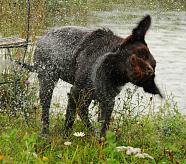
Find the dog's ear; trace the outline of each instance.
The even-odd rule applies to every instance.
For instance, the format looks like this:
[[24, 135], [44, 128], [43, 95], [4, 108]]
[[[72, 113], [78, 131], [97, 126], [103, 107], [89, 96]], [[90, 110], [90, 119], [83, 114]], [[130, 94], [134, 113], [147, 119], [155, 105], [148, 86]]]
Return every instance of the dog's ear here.
[[145, 36], [145, 35], [151, 24], [151, 19], [150, 15], [146, 15], [138, 24], [136, 28], [133, 29], [132, 34], [133, 39], [141, 41], [142, 40], [144, 40]]

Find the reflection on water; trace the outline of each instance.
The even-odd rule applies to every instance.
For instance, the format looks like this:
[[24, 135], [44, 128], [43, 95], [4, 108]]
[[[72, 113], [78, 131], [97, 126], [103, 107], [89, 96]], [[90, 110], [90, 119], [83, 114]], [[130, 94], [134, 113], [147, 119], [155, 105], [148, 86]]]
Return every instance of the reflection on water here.
[[[108, 1], [108, 3], [104, 3], [100, 0], [92, 1], [77, 0], [76, 2], [66, 1], [56, 1], [48, 0], [46, 4], [42, 0], [40, 1], [32, 0], [31, 17], [31, 36], [33, 40], [36, 35], [43, 33], [43, 31], [52, 26], [73, 25], [80, 25], [90, 27], [106, 27], [112, 29], [117, 34], [124, 37], [130, 34], [131, 30], [142, 17], [146, 14], [150, 14], [152, 17], [152, 25], [146, 36], [146, 40], [151, 51], [157, 61], [156, 75], [156, 81], [161, 89], [168, 94], [173, 93], [178, 104], [182, 112], [186, 113], [186, 38], [186, 2], [181, 0], [177, 1], [158, 1], [158, 3], [152, 0], [148, 1], [140, 0], [132, 1], [128, 0], [120, 1], [121, 0], [113, 1]], [[24, 27], [23, 23], [25, 12], [22, 10], [25, 9], [25, 4], [16, 5], [16, 3], [8, 6], [5, 5], [2, 9], [2, 13], [5, 19], [1, 20], [1, 29], [3, 29], [0, 33], [3, 36], [16, 35], [25, 36], [23, 31]], [[62, 98], [62, 104], [66, 104], [67, 97], [65, 96], [70, 86], [67, 84], [59, 83], [55, 93], [56, 97], [53, 98], [60, 102]], [[10, 12], [5, 12], [10, 9]], [[123, 2], [122, 5], [118, 3]], [[8, 2], [9, 0], [4, 0]]]

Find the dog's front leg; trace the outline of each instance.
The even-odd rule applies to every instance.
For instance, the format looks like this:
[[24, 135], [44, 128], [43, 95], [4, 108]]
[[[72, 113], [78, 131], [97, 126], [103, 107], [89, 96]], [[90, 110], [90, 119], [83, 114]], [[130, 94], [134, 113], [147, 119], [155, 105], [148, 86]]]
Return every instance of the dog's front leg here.
[[104, 137], [106, 133], [106, 131], [109, 127], [110, 120], [111, 116], [114, 106], [114, 99], [107, 99], [109, 100], [102, 101], [100, 102], [101, 118], [102, 122], [101, 133], [101, 138], [102, 136]]
[[77, 111], [76, 110], [79, 97], [80, 93], [80, 91], [76, 86], [72, 86], [70, 90], [70, 93], [68, 93], [68, 102], [66, 114], [65, 118], [64, 131], [64, 135], [68, 136], [72, 130], [73, 125], [75, 120]]

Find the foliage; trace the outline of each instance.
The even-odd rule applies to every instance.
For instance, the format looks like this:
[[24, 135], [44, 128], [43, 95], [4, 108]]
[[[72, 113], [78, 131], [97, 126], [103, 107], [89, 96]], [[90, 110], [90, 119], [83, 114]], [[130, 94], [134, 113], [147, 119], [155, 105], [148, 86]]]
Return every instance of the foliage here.
[[[35, 104], [37, 103], [37, 98], [38, 100], [37, 93], [38, 91], [36, 86], [37, 82], [32, 82], [34, 84], [30, 85], [31, 81], [30, 81], [29, 77], [30, 75], [28, 71], [24, 70], [19, 66], [15, 64], [12, 60], [7, 58], [4, 62], [6, 61], [7, 64], [0, 74], [0, 114], [5, 113], [9, 116], [19, 117], [20, 116], [24, 116], [26, 122], [29, 123], [29, 119], [33, 119], [33, 118], [36, 108]], [[12, 51], [12, 55], [19, 54], [13, 52]]]
[[[160, 111], [152, 114], [149, 113], [144, 115], [138, 113], [134, 113], [126, 116], [118, 116], [114, 118], [110, 127], [110, 131], [107, 132], [106, 139], [102, 138], [101, 139], [94, 133], [85, 130], [81, 121], [77, 120], [73, 131], [76, 132], [84, 129], [85, 137], [84, 135], [74, 136], [73, 134], [66, 138], [61, 136], [62, 128], [62, 121], [61, 120], [63, 117], [61, 113], [57, 114], [51, 114], [51, 134], [46, 138], [39, 138], [40, 116], [40, 112], [37, 110], [35, 118], [29, 120], [31, 126], [27, 126], [24, 120], [23, 121], [24, 116], [16, 118], [17, 117], [11, 117], [6, 114], [1, 114], [0, 117], [1, 122], [0, 131], [0, 154], [1, 158], [4, 163], [42, 163], [46, 162], [51, 163], [107, 163], [111, 164], [114, 163], [171, 163], [182, 163], [186, 162], [185, 153], [186, 155], [186, 118], [182, 114], [178, 112], [177, 107], [173, 108], [168, 104], [172, 103], [169, 98], [162, 106]], [[155, 159], [139, 158], [133, 155], [128, 155], [124, 152], [116, 152], [116, 146], [130, 146], [140, 148], [142, 152], [147, 153]], [[93, 122], [93, 124], [98, 125], [97, 123]]]

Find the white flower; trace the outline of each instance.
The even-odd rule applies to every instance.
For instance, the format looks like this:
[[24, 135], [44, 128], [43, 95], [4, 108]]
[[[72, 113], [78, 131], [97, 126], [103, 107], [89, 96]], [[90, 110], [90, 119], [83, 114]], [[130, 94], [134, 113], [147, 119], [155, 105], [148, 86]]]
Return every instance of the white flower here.
[[129, 155], [136, 155], [134, 156], [140, 158], [144, 158], [155, 159], [153, 157], [146, 153], [142, 153], [140, 148], [136, 148], [129, 146], [118, 146], [117, 148], [116, 146], [116, 151], [121, 152], [126, 151], [126, 154]]
[[146, 153], [139, 153], [134, 156], [140, 158], [144, 158], [155, 159], [153, 157]]
[[63, 143], [65, 144], [64, 145], [68, 146], [72, 144], [71, 142], [67, 141]]
[[140, 158], [145, 158], [144, 154], [139, 153], [134, 156]]
[[146, 153], [143, 153], [143, 154], [145, 158], [154, 159], [153, 157]]
[[33, 154], [34, 158], [37, 158], [38, 156], [34, 151]]
[[125, 151], [126, 151], [128, 147], [124, 146], [118, 146], [117, 148], [116, 146], [116, 151], [120, 152]]
[[85, 135], [85, 133], [81, 132], [75, 132], [73, 135], [77, 137], [84, 137]]
[[129, 155], [134, 155], [138, 153], [141, 153], [141, 149], [140, 148], [136, 148], [129, 146], [118, 146], [117, 148], [116, 146], [116, 151], [121, 152], [122, 151], [126, 151], [126, 154]]
[[141, 149], [139, 148], [135, 148], [128, 146], [126, 153], [128, 155], [134, 155], [140, 153], [141, 153]]

